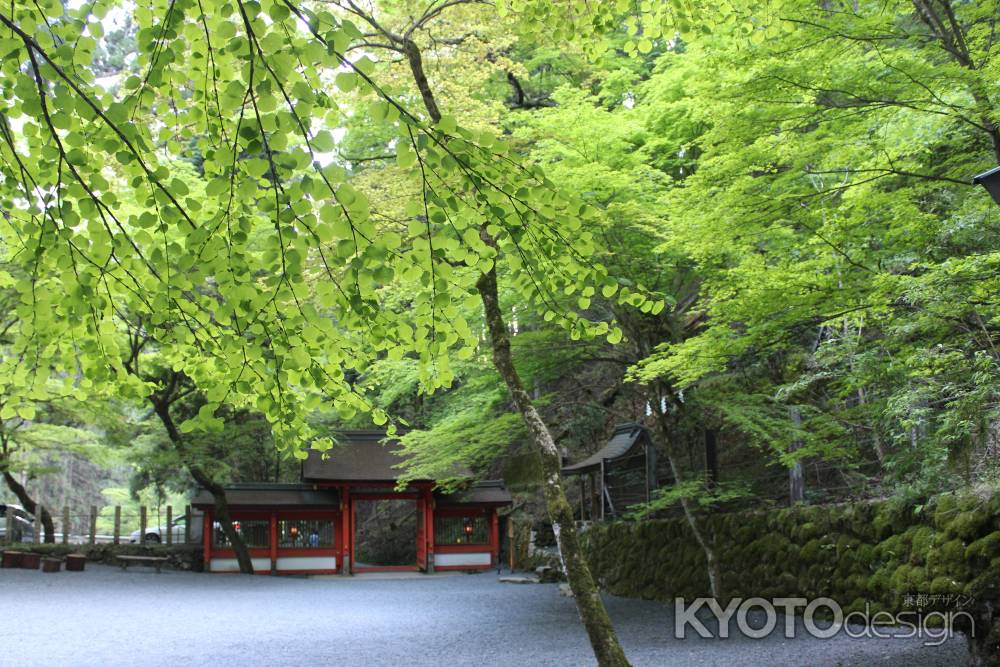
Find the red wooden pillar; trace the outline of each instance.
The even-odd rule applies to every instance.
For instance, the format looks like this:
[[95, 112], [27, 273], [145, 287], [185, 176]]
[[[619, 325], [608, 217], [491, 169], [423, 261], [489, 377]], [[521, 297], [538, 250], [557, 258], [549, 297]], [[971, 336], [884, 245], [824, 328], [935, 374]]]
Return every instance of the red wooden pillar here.
[[421, 502], [423, 531], [419, 536], [423, 543], [417, 546], [422, 551], [424, 571], [428, 573], [434, 573], [434, 533], [433, 510], [434, 504], [433, 491], [430, 484], [421, 490]]
[[496, 508], [490, 510], [491, 531], [490, 535], [491, 553], [491, 566], [495, 568], [498, 564], [499, 550], [499, 537], [498, 516]]
[[276, 512], [272, 511], [270, 514], [270, 548], [271, 574], [276, 576], [277, 572], [278, 542], [277, 519]]
[[435, 503], [432, 489], [428, 489], [427, 495], [428, 499], [425, 505], [426, 511], [425, 529], [427, 544], [427, 552], [428, 572], [433, 574], [435, 565], [434, 564], [435, 554], [434, 550], [435, 542], [434, 511], [434, 507]]
[[203, 515], [203, 550], [204, 572], [210, 572], [211, 551], [212, 515], [211, 510], [206, 510]]
[[352, 512], [350, 501], [349, 485], [343, 485], [341, 491], [341, 534], [339, 568], [342, 574], [347, 575], [351, 574], [351, 569], [353, 565], [351, 558], [353, 551], [353, 535], [351, 518]]
[[427, 549], [427, 526], [426, 518], [427, 494], [425, 488], [419, 488], [415, 506], [417, 527], [416, 538], [416, 564], [418, 569], [425, 572], [429, 572], [430, 565], [427, 558], [428, 554]]

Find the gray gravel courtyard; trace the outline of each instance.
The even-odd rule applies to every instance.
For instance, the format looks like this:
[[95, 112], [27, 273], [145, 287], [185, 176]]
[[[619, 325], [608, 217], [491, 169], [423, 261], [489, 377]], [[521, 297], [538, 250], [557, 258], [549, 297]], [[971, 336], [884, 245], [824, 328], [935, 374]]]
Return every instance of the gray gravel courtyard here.
[[[116, 568], [90, 565], [85, 573], [44, 574], [38, 571], [0, 569], [0, 617], [5, 627], [0, 663], [3, 667], [150, 665], [154, 666], [397, 665], [547, 665], [562, 666], [595, 664], [571, 599], [560, 596], [555, 585], [499, 584], [495, 573], [475, 574], [301, 578], [201, 574]], [[911, 667], [964, 665], [968, 657], [962, 636], [937, 647], [924, 647], [920, 639], [785, 638], [778, 631], [765, 639], [673, 639], [672, 610], [658, 603], [607, 597], [607, 603], [629, 657], [636, 666], [685, 665], [904, 665]]]

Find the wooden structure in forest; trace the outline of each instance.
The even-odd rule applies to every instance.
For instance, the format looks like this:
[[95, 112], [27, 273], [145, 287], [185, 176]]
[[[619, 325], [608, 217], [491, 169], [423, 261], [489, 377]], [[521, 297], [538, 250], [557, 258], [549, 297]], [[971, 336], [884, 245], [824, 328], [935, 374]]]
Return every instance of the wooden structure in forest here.
[[[325, 454], [312, 450], [303, 464], [299, 484], [248, 484], [225, 487], [232, 521], [248, 547], [256, 573], [350, 573], [384, 570], [413, 570], [417, 571], [490, 569], [497, 566], [499, 555], [499, 508], [509, 505], [512, 498], [500, 481], [479, 482], [451, 495], [435, 490], [434, 480], [416, 480], [402, 490], [397, 490], [400, 445], [378, 430], [338, 431], [336, 447]], [[203, 545], [206, 572], [230, 572], [239, 570], [235, 554], [214, 517], [214, 503], [211, 494], [201, 490], [192, 505], [204, 511]]]
[[599, 450], [581, 461], [562, 467], [562, 473], [564, 477], [578, 476], [581, 500], [579, 511], [581, 520], [598, 520], [623, 514], [630, 506], [649, 501], [653, 490], [657, 487], [656, 470], [656, 453], [647, 430], [638, 423], [626, 423], [618, 425], [608, 442]]

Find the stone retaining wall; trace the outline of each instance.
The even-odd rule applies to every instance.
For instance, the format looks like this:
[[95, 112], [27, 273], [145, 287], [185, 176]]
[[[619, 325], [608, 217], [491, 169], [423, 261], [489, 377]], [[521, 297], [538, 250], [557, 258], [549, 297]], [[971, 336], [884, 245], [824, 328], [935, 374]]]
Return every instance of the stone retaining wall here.
[[[778, 597], [831, 598], [843, 606], [845, 613], [857, 610], [913, 611], [918, 598], [924, 611], [955, 609], [955, 605], [965, 601], [977, 619], [972, 650], [978, 664], [1000, 665], [1000, 492], [962, 495], [944, 494], [919, 505], [896, 500], [827, 506], [803, 506], [763, 512], [733, 513], [707, 517], [705, 531], [713, 538], [721, 565], [725, 597]], [[605, 589], [614, 594], [666, 601], [710, 595], [704, 555], [684, 518], [665, 520], [597, 524], [585, 533], [584, 542], [594, 576]], [[959, 628], [971, 636], [973, 628]]]

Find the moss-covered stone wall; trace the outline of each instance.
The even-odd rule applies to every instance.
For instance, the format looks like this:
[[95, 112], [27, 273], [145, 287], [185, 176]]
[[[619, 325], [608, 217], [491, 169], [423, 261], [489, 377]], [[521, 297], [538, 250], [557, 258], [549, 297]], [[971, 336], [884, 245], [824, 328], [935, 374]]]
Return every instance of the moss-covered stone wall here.
[[[972, 605], [977, 618], [976, 654], [987, 652], [994, 656], [988, 664], [1000, 664], [1000, 492], [938, 496], [921, 505], [898, 500], [831, 506], [807, 506], [763, 512], [733, 513], [706, 517], [703, 523], [720, 559], [725, 597], [829, 597], [839, 602], [846, 612], [865, 609], [899, 612], [914, 609], [908, 595], [928, 594], [926, 609], [954, 610], [958, 596]], [[705, 557], [685, 519], [597, 524], [585, 533], [585, 544], [594, 576], [606, 590], [614, 594], [667, 601], [677, 597], [708, 597], [709, 589]]]

